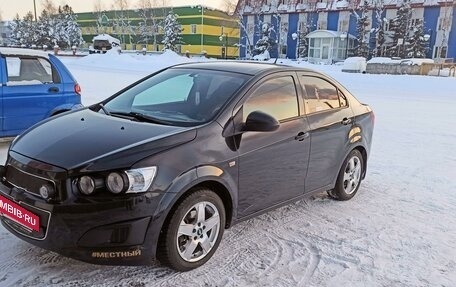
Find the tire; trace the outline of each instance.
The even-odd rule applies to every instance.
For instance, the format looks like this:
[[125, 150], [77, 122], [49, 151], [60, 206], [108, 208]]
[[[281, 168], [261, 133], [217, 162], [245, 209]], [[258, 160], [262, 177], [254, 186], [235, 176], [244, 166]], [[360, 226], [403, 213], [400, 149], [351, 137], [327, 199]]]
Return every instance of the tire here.
[[351, 199], [357, 192], [361, 183], [362, 179], [362, 175], [364, 168], [364, 162], [362, 154], [357, 150], [352, 150], [345, 160], [339, 173], [337, 179], [336, 184], [334, 189], [328, 192], [329, 196], [337, 200], [345, 201]]
[[[222, 238], [226, 222], [224, 205], [221, 199], [210, 189], [203, 188], [196, 190], [179, 203], [174, 210], [169, 220], [165, 224], [161, 232], [157, 253], [157, 258], [162, 264], [178, 271], [189, 271], [202, 265], [208, 261], [214, 254]], [[204, 210], [204, 214], [199, 212]]]

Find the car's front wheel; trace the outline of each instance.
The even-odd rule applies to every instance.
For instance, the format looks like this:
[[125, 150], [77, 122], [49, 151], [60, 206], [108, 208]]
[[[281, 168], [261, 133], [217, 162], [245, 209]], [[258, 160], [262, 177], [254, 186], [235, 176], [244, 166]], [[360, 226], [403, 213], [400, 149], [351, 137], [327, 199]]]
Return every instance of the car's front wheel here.
[[223, 235], [225, 224], [225, 210], [222, 200], [212, 191], [208, 189], [199, 189], [191, 194], [178, 204], [170, 218], [163, 228], [157, 252], [157, 256], [161, 263], [179, 271], [187, 271], [199, 267], [209, 260], [217, 249]]
[[359, 188], [362, 178], [364, 163], [362, 154], [357, 150], [352, 150], [345, 160], [339, 173], [334, 190], [328, 191], [328, 193], [331, 197], [338, 200], [349, 200], [355, 195]]

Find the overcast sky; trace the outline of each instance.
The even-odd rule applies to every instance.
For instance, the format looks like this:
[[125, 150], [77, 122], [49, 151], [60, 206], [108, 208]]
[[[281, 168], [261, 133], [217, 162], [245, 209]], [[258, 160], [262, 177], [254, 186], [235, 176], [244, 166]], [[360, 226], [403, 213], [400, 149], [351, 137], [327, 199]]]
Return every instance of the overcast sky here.
[[[0, 13], [3, 20], [12, 20], [17, 13], [22, 17], [29, 11], [33, 11], [33, 0], [0, 0]], [[66, 4], [70, 5], [75, 12], [89, 12], [93, 10], [95, 0], [54, 0], [55, 6]], [[222, 9], [223, 0], [169, 0], [173, 6], [181, 6], [201, 4], [211, 7]], [[106, 9], [112, 6], [113, 0], [101, 0]], [[35, 0], [37, 7], [37, 14], [39, 15], [42, 9], [41, 4], [43, 0]], [[128, 3], [134, 8], [138, 2], [138, 0], [128, 0]]]

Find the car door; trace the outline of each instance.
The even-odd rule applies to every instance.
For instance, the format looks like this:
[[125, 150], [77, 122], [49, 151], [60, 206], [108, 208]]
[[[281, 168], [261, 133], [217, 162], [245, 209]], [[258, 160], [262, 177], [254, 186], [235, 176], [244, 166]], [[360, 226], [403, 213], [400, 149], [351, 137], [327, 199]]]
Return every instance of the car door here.
[[308, 137], [308, 125], [302, 109], [302, 104], [296, 86], [296, 73], [277, 73], [266, 78], [254, 86], [250, 91], [252, 91], [243, 102], [235, 117], [242, 113], [243, 123], [251, 111], [261, 111], [275, 117], [280, 123], [280, 127], [275, 132], [246, 132], [242, 134], [238, 147], [239, 157], [238, 161], [239, 174], [238, 214], [241, 218], [304, 193], [305, 176], [307, 169], [310, 147], [310, 141]]
[[327, 79], [316, 75], [300, 73], [299, 78], [303, 92], [305, 105], [305, 109], [310, 128], [311, 146], [309, 165], [306, 180], [306, 192], [311, 192], [318, 189], [331, 188], [332, 183], [339, 171], [340, 166], [349, 147], [349, 133], [354, 122], [354, 115], [346, 98], [338, 88]]
[[64, 86], [61, 84], [60, 77], [51, 64], [47, 59], [39, 57], [27, 56], [6, 56], [4, 60], [6, 65], [6, 84], [3, 88], [3, 109], [4, 119], [2, 127], [6, 133], [15, 134], [48, 117], [50, 112], [60, 100]]

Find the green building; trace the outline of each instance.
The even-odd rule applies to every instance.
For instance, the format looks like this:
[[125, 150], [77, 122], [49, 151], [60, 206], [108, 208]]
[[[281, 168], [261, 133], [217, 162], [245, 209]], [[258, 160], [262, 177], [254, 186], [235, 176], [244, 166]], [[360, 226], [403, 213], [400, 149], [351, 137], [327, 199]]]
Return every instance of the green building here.
[[[180, 48], [182, 53], [188, 51], [193, 54], [201, 54], [204, 50], [210, 57], [235, 58], [239, 56], [240, 27], [236, 18], [216, 9], [198, 6], [180, 7], [154, 8], [146, 10], [137, 9], [133, 10], [117, 10], [98, 12], [77, 13], [78, 22], [81, 27], [84, 40], [88, 43], [92, 42], [93, 37], [102, 33], [106, 33], [121, 40], [123, 49], [132, 50], [140, 50], [145, 47], [150, 51], [160, 51], [164, 48], [161, 43], [163, 36], [163, 21], [171, 9], [178, 15], [178, 20], [183, 29], [182, 35], [183, 43]], [[150, 36], [146, 37], [144, 31]]]

